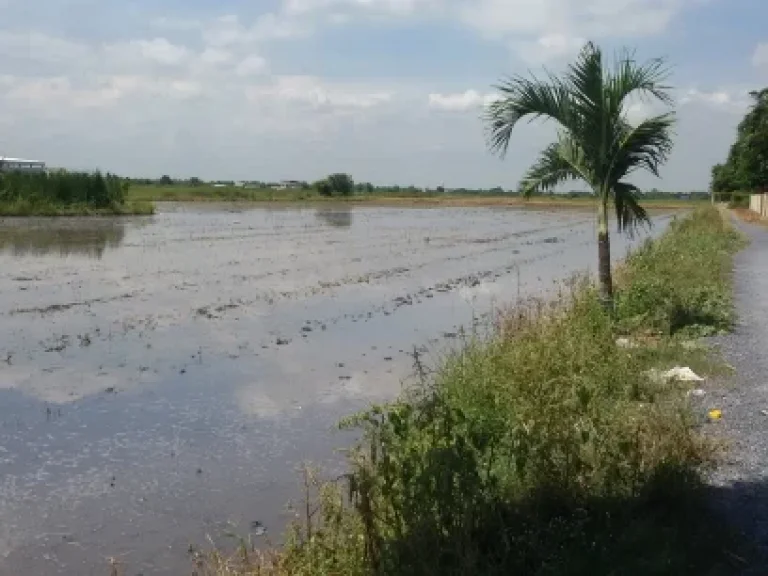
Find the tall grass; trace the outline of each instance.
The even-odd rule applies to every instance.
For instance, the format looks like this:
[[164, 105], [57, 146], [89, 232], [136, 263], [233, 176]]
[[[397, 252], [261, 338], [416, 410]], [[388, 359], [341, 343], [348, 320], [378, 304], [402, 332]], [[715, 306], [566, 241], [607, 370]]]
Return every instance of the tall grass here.
[[[245, 547], [236, 557], [201, 556], [197, 574], [406, 575], [458, 575], [729, 574], [730, 535], [709, 516], [699, 473], [712, 459], [712, 448], [698, 433], [684, 383], [659, 381], [650, 371], [683, 361], [705, 366], [703, 357], [681, 341], [681, 334], [725, 329], [732, 318], [728, 265], [740, 242], [714, 208], [705, 208], [674, 224], [662, 239], [649, 243], [628, 260], [621, 275], [615, 315], [606, 313], [591, 282], [581, 279], [571, 284], [555, 302], [527, 304], [503, 314], [493, 338], [474, 340], [396, 402], [372, 407], [342, 423], [361, 432], [361, 440], [351, 452], [346, 481], [321, 487], [317, 513], [307, 513], [304, 524], [293, 526], [286, 546], [269, 554], [250, 554]], [[617, 346], [617, 336], [629, 333], [635, 342], [633, 347]]]
[[619, 274], [622, 287], [616, 299], [620, 329], [627, 331], [639, 330], [671, 335], [681, 331], [690, 335], [705, 335], [730, 329], [734, 318], [729, 278], [734, 248], [740, 245], [739, 236], [713, 207], [697, 211], [693, 217], [671, 223], [671, 231], [656, 241], [649, 241], [631, 255]]
[[146, 202], [125, 204], [125, 184], [119, 177], [110, 174], [92, 173], [71, 173], [65, 172], [32, 174], [11, 172], [0, 174], [0, 214], [21, 216], [36, 215], [54, 216], [59, 215], [102, 213], [112, 214], [131, 213], [152, 213], [152, 206]]

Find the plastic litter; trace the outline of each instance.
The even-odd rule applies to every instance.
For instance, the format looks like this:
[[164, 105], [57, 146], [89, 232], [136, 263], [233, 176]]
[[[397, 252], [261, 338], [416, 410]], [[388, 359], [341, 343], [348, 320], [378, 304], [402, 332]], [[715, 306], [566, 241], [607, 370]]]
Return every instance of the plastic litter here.
[[708, 412], [708, 417], [712, 420], [719, 420], [721, 419], [723, 415], [721, 410], [719, 409], [713, 409]]
[[694, 389], [690, 391], [689, 390], [688, 395], [691, 396], [698, 397], [702, 397], [706, 395], [706, 391], [702, 389]]
[[662, 374], [663, 379], [668, 381], [674, 379], [685, 382], [700, 382], [706, 380], [696, 374], [688, 367], [675, 367]]

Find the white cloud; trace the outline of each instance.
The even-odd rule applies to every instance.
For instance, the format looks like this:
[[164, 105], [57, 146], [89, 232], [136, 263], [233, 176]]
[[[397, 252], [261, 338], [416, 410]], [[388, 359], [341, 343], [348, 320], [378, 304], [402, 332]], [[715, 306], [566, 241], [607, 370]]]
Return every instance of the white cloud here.
[[702, 91], [696, 88], [692, 88], [683, 92], [678, 99], [678, 103], [682, 106], [693, 104], [703, 104], [709, 107], [734, 112], [743, 112], [749, 106], [750, 102], [748, 95], [748, 90], [726, 89], [711, 91]]
[[392, 98], [392, 93], [383, 91], [371, 91], [370, 87], [350, 84], [337, 84], [325, 82], [317, 78], [306, 76], [284, 76], [278, 78], [271, 84], [250, 87], [247, 91], [247, 96], [251, 102], [263, 102], [265, 99], [285, 103], [297, 103], [316, 109], [369, 109], [389, 102]]
[[201, 21], [194, 19], [189, 19], [165, 17], [160, 17], [151, 20], [150, 25], [153, 27], [168, 30], [181, 31], [196, 30], [202, 27]]
[[190, 57], [190, 52], [186, 47], [174, 45], [165, 38], [157, 38], [152, 40], [142, 40], [134, 41], [133, 44], [137, 46], [143, 56], [148, 59], [163, 65], [174, 66], [184, 63]]
[[674, 15], [681, 10], [687, 0], [486, 0], [468, 1], [460, 3], [459, 13], [463, 21], [488, 35], [502, 36], [512, 33], [520, 33], [542, 36], [553, 34], [575, 35], [592, 37], [621, 36], [641, 36], [658, 33], [665, 29]]
[[435, 4], [434, 0], [285, 0], [284, 5], [285, 12], [290, 15], [300, 15], [329, 9], [356, 8], [373, 11], [400, 14], [410, 14], [420, 7]]
[[349, 14], [341, 13], [333, 13], [328, 16], [328, 22], [334, 25], [341, 25], [346, 24], [351, 21], [351, 17]]
[[202, 33], [203, 39], [208, 46], [219, 47], [225, 47], [248, 41], [248, 31], [241, 25], [238, 17], [234, 15], [226, 15], [218, 18], [204, 27]]
[[205, 43], [210, 46], [217, 47], [229, 47], [239, 45], [249, 45], [254, 43], [288, 39], [306, 36], [311, 32], [311, 26], [304, 22], [271, 13], [267, 13], [260, 16], [250, 25], [245, 26], [237, 15], [229, 15], [220, 17], [202, 26], [202, 36]]
[[666, 30], [674, 17], [687, 7], [704, 0], [283, 0], [280, 16], [271, 15], [285, 25], [303, 23], [305, 34], [322, 22], [334, 24], [346, 22], [355, 17], [387, 15], [404, 17], [416, 14], [455, 20], [489, 38], [500, 41], [512, 47], [525, 62], [532, 63], [543, 63], [571, 56], [584, 42], [584, 38], [596, 39], [609, 38], [636, 38], [658, 34]]
[[239, 76], [248, 76], [262, 74], [267, 70], [267, 63], [265, 59], [258, 55], [249, 55], [239, 63], [236, 69], [236, 74]]
[[229, 51], [217, 48], [210, 47], [205, 49], [200, 56], [200, 60], [203, 64], [214, 65], [220, 65], [230, 63], [233, 59], [233, 54]]
[[517, 43], [516, 48], [518, 53], [523, 60], [531, 64], [541, 64], [568, 59], [579, 52], [586, 42], [586, 39], [579, 37], [572, 37], [557, 33], [541, 36], [534, 41]]
[[429, 106], [435, 109], [454, 112], [461, 112], [473, 109], [478, 109], [491, 103], [499, 97], [494, 94], [482, 94], [475, 90], [471, 89], [461, 93], [445, 94], [435, 93], [429, 94], [428, 99]]
[[564, 15], [563, 9], [555, 10], [554, 0], [480, 0], [476, 3], [464, 2], [459, 5], [458, 12], [460, 19], [472, 27], [489, 36], [502, 37], [509, 33], [518, 33], [539, 34], [552, 29], [558, 29], [563, 27], [561, 21]]
[[761, 68], [768, 68], [768, 42], [764, 42], [757, 45], [753, 53], [752, 59], [752, 63], [754, 67]]
[[23, 108], [34, 109], [44, 113], [56, 115], [66, 115], [68, 109], [102, 108], [118, 104], [121, 99], [132, 96], [141, 95], [174, 99], [186, 99], [201, 94], [202, 88], [199, 83], [189, 80], [162, 79], [148, 76], [119, 75], [110, 77], [98, 77], [84, 84], [76, 85], [67, 77], [32, 78], [6, 78], [7, 91], [4, 96], [8, 101], [21, 103]]
[[635, 125], [655, 115], [658, 111], [654, 109], [654, 107], [647, 102], [643, 101], [635, 101], [626, 106], [624, 110], [624, 114], [626, 118], [631, 124]]
[[274, 40], [283, 40], [304, 37], [311, 33], [312, 28], [308, 23], [295, 20], [282, 15], [278, 15], [273, 13], [267, 13], [258, 18], [250, 28], [250, 32], [254, 41], [259, 41], [264, 42]]
[[540, 64], [561, 60], [573, 55], [584, 42], [585, 38], [596, 40], [608, 38], [636, 38], [655, 35], [665, 31], [674, 17], [687, 5], [700, 0], [465, 0], [458, 4], [458, 19], [488, 38], [505, 42], [512, 47], [522, 60], [530, 64]]
[[61, 38], [52, 36], [38, 32], [22, 32], [0, 31], [0, 54], [6, 61], [6, 65], [8, 59], [21, 59], [53, 64], [67, 63], [73, 60], [89, 58], [89, 49], [84, 44]]

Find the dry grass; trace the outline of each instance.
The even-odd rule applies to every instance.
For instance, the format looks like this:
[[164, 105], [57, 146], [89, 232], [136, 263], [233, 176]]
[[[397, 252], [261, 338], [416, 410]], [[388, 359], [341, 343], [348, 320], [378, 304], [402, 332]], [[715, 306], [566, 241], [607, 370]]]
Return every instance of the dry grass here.
[[747, 208], [734, 208], [730, 211], [742, 221], [752, 224], [756, 224], [764, 226], [768, 226], [768, 219], [762, 217], [757, 213]]

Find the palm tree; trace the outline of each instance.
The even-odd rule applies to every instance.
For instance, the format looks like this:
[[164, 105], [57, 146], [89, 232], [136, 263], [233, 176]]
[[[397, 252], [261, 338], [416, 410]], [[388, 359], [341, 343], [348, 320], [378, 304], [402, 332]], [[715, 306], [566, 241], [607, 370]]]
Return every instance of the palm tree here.
[[624, 179], [635, 170], [647, 170], [656, 175], [671, 151], [674, 114], [670, 112], [653, 117], [634, 125], [628, 120], [627, 111], [630, 96], [659, 101], [667, 105], [672, 105], [671, 89], [663, 84], [669, 73], [663, 60], [657, 59], [639, 65], [627, 51], [619, 55], [612, 70], [605, 69], [601, 49], [589, 42], [561, 77], [548, 73], [545, 78], [515, 76], [504, 80], [497, 87], [501, 96], [486, 109], [489, 148], [503, 157], [507, 152], [513, 130], [522, 118], [553, 120], [558, 126], [558, 140], [548, 146], [524, 176], [521, 188], [526, 197], [536, 191], [551, 190], [568, 180], [582, 180], [590, 186], [597, 200], [599, 282], [601, 299], [608, 308], [613, 306], [613, 296], [608, 225], [608, 206], [613, 201], [620, 231], [632, 233], [638, 225], [650, 223], [647, 213], [639, 204], [639, 189]]

